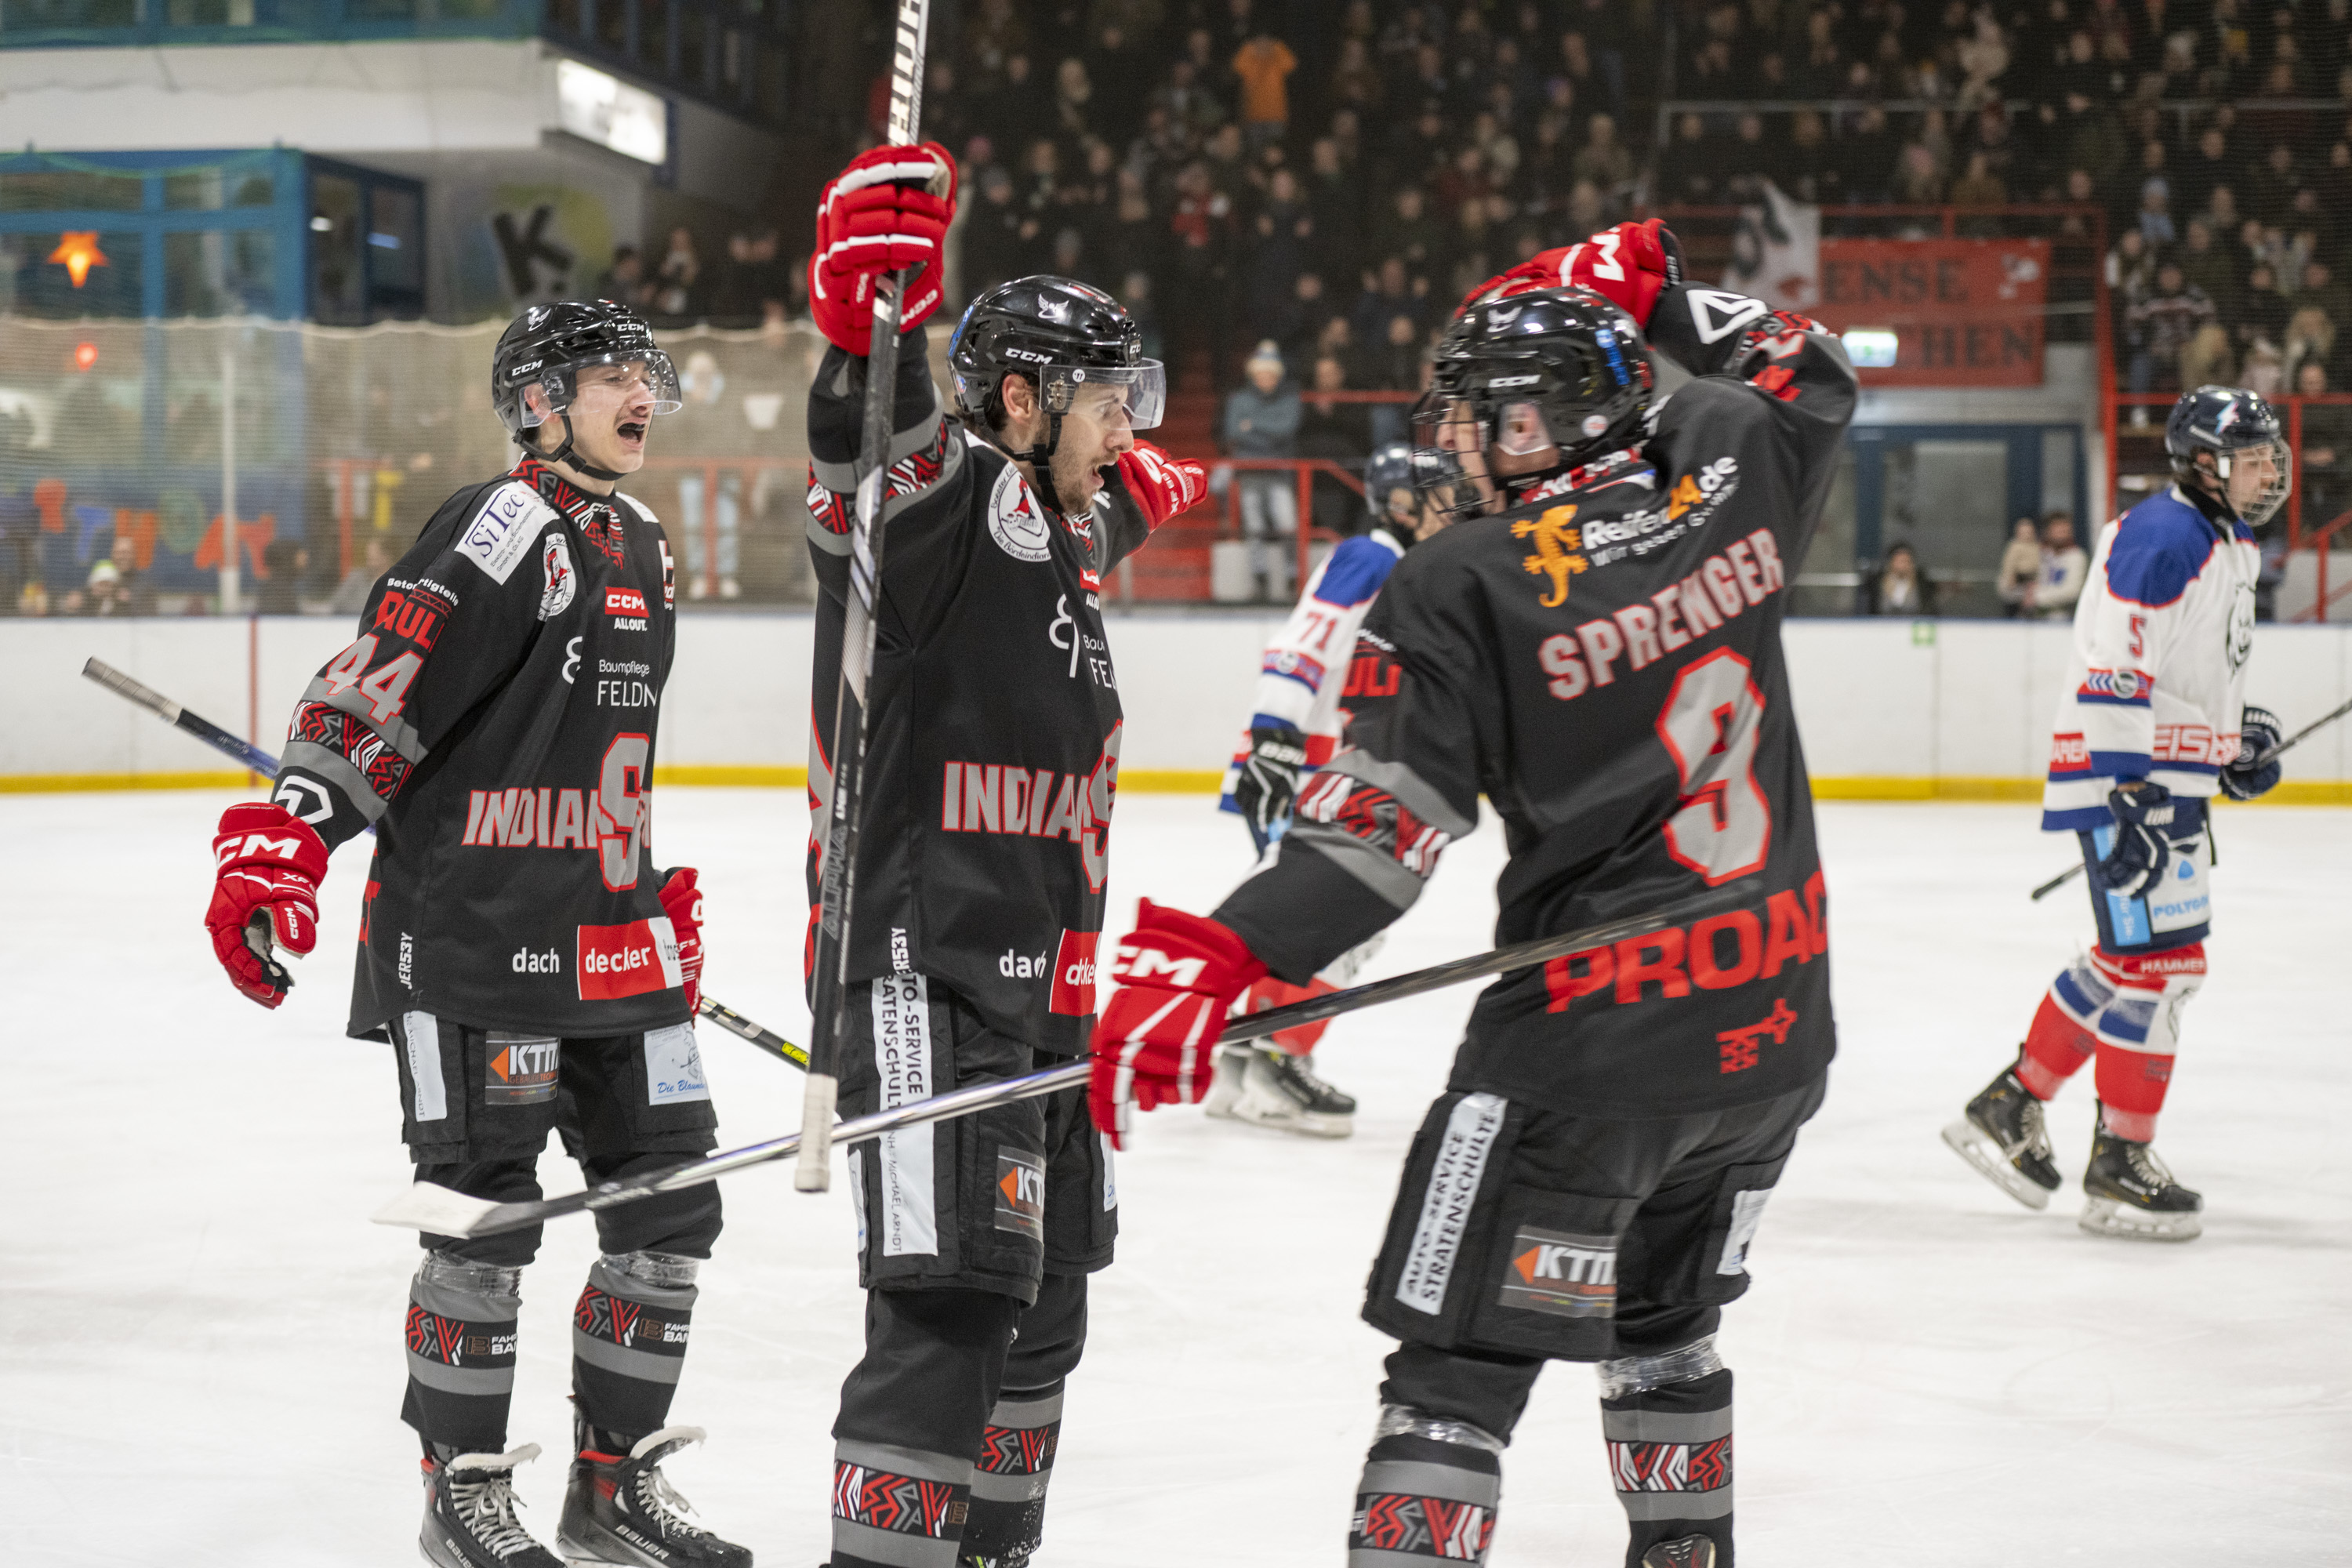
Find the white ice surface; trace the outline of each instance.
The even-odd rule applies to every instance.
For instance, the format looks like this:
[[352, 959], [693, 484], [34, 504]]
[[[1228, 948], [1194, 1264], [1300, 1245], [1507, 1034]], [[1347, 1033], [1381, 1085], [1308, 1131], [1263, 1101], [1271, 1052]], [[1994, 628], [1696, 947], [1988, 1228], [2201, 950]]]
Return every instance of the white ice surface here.
[[[2019, 1209], [1941, 1146], [1936, 1131], [2010, 1055], [2049, 978], [2090, 929], [2079, 892], [2030, 905], [2024, 892], [2068, 858], [2025, 807], [1831, 805], [1822, 810], [1843, 1056], [1751, 1252], [1756, 1286], [1728, 1311], [1721, 1345], [1738, 1375], [1738, 1519], [1744, 1563], [1765, 1565], [2343, 1563], [2352, 1559], [2352, 1180], [2340, 1142], [2347, 1089], [2345, 895], [2352, 884], [2352, 812], [2238, 809], [2221, 819], [2221, 924], [2158, 1143], [2208, 1204], [2205, 1237], [2177, 1248], [2084, 1237], [2072, 1185], [2041, 1215]], [[403, 1307], [414, 1238], [364, 1221], [406, 1178], [389, 1051], [341, 1037], [365, 843], [344, 848], [328, 882], [321, 952], [275, 1015], [237, 998], [213, 965], [200, 923], [216, 794], [0, 796], [11, 886], [0, 910], [6, 1133], [0, 1152], [0, 1563], [392, 1564], [415, 1561], [415, 1440], [399, 1422]], [[1337, 1025], [1319, 1059], [1364, 1105], [1351, 1142], [1299, 1142], [1175, 1111], [1151, 1115], [1120, 1168], [1121, 1257], [1097, 1282], [1089, 1357], [1072, 1385], [1043, 1568], [1337, 1563], [1387, 1343], [1355, 1315], [1407, 1138], [1444, 1075], [1469, 991], [1401, 1005]], [[709, 1519], [771, 1568], [806, 1568], [824, 1557], [830, 1419], [860, 1331], [844, 1198], [798, 1196], [782, 1166], [733, 1177], [675, 1415], [713, 1434], [672, 1470]], [[803, 815], [793, 793], [670, 790], [661, 798], [661, 859], [705, 868], [714, 995], [798, 1039]], [[1603, 1475], [1590, 1373], [1549, 1371], [1508, 1453], [1495, 1565], [1617, 1563], [1624, 1527]], [[513, 1440], [550, 1449], [521, 1479], [528, 1521], [551, 1539], [562, 1485], [569, 1312], [594, 1243], [581, 1219], [553, 1226], [527, 1283]], [[1122, 799], [1113, 856], [1119, 923], [1140, 894], [1204, 910], [1244, 868], [1244, 835], [1201, 797]], [[1460, 846], [1376, 964], [1382, 974], [1486, 947], [1499, 844], [1491, 826]], [[800, 1076], [708, 1027], [703, 1045], [730, 1147], [797, 1125]], [[2087, 1071], [2053, 1109], [2062, 1166], [2080, 1169], [2092, 1110]], [[550, 1190], [571, 1190], [577, 1174], [552, 1152], [541, 1163]]]

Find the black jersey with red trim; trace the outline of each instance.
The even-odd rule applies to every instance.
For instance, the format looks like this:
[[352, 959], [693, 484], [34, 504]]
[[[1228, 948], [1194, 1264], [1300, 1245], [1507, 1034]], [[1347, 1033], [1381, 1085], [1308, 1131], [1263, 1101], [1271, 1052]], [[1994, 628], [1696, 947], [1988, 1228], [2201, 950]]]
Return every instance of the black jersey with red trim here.
[[[1091, 511], [1066, 519], [1045, 505], [1007, 456], [942, 413], [919, 327], [902, 341], [887, 480], [876, 658], [866, 690], [868, 742], [851, 925], [851, 982], [911, 970], [951, 985], [992, 1025], [1055, 1055], [1084, 1051], [1096, 1008], [1095, 951], [1104, 913], [1122, 714], [1098, 599], [1101, 576], [1148, 540], [1151, 526], [1114, 471]], [[828, 830], [836, 707], [866, 363], [835, 347], [823, 360], [810, 402], [809, 542], [821, 591], [815, 617], [812, 701], [809, 967]]]
[[688, 1018], [675, 938], [650, 861], [651, 771], [660, 704], [675, 647], [674, 575], [668, 543], [652, 512], [628, 496], [592, 497], [530, 458], [509, 474], [455, 493], [369, 596], [355, 641], [319, 671], [295, 710], [275, 798], [334, 846], [375, 825], [349, 1031], [366, 1036], [396, 1016], [416, 1010], [467, 1025], [582, 1037], [628, 1034]]
[[1640, 1117], [1727, 1107], [1772, 1098], [1809, 1081], [1833, 1056], [1825, 898], [1780, 632], [1789, 588], [1818, 521], [1857, 394], [1839, 340], [1811, 322], [1719, 289], [1683, 287], [1662, 294], [1649, 324], [1652, 345], [1697, 377], [1658, 406], [1643, 446], [1561, 476], [1508, 512], [1459, 523], [1406, 554], [1360, 634], [1347, 746], [1303, 790], [1276, 864], [1240, 886], [1216, 912], [1280, 976], [1298, 983], [1411, 907], [1447, 843], [1474, 827], [1482, 792], [1504, 819], [1510, 859], [1498, 882], [1497, 945], [1575, 930], [1719, 889], [1720, 913], [1500, 978], [1478, 998], [1451, 1085], [1587, 1114]]

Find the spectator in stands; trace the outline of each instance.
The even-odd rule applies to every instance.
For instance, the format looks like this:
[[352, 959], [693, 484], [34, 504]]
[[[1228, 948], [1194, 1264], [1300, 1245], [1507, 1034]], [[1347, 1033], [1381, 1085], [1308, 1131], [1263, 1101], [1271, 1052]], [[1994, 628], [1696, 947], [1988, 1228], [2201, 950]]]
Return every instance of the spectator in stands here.
[[656, 315], [675, 323], [685, 324], [700, 314], [703, 299], [703, 268], [692, 230], [682, 225], [671, 229], [668, 246], [651, 286], [650, 306]]
[[[302, 614], [298, 594], [309, 565], [309, 552], [295, 539], [274, 538], [262, 548], [260, 579], [256, 584], [256, 607], [258, 614], [284, 616]], [[94, 567], [89, 585], [94, 600], [100, 585]], [[109, 588], [109, 597], [122, 584], [119, 571]], [[116, 564], [110, 557], [99, 563], [111, 569]], [[94, 610], [97, 614], [111, 613], [106, 608]]]
[[[1301, 399], [1296, 384], [1288, 380], [1277, 344], [1261, 342], [1245, 366], [1245, 382], [1226, 397], [1221, 433], [1225, 452], [1234, 458], [1284, 458], [1295, 456], [1302, 417]], [[1295, 480], [1287, 470], [1244, 470], [1238, 474], [1244, 533], [1251, 544], [1252, 572], [1262, 582], [1264, 597], [1277, 602], [1288, 599], [1291, 552], [1279, 542], [1295, 537], [1297, 525]]]
[[2162, 175], [2151, 174], [2142, 181], [2137, 226], [2150, 246], [2156, 247], [2168, 247], [2177, 242], [2178, 236], [2170, 210], [2169, 184]]
[[2214, 315], [2213, 305], [2201, 290], [2185, 281], [2179, 265], [2168, 259], [2158, 267], [2154, 289], [2126, 312], [2134, 345], [2127, 377], [2133, 393], [2179, 390], [2180, 351]]
[[1606, 113], [1595, 113], [1589, 119], [1587, 142], [1570, 162], [1572, 178], [1591, 181], [1606, 194], [1631, 184], [1634, 172], [1632, 155], [1618, 141], [1615, 118]]
[[1865, 581], [1862, 614], [1872, 616], [1934, 616], [1937, 612], [1936, 585], [1920, 567], [1912, 545], [1898, 542], [1890, 549], [1879, 570]]
[[[2324, 404], [2306, 404], [2302, 410], [2302, 447], [2296, 458], [2296, 481], [2301, 492], [2301, 510], [2306, 530], [2327, 523], [2352, 505], [2352, 408]], [[2322, 397], [2331, 393], [2331, 381], [2326, 365], [2317, 359], [2305, 359], [2297, 369], [2294, 391], [2301, 397]]]
[[2041, 571], [2024, 600], [2024, 613], [2032, 618], [2053, 621], [2072, 619], [2087, 572], [2087, 555], [2074, 542], [2071, 512], [2057, 510], [2047, 514], [2042, 528], [2042, 558]]
[[[1964, 210], [2000, 207], [2007, 203], [2009, 194], [2003, 182], [1990, 171], [1990, 155], [1982, 150], [1970, 152], [1965, 172], [1953, 184], [1947, 195], [1951, 205]], [[1964, 236], [1990, 238], [2000, 233], [1999, 220], [1987, 216], [1961, 220], [1958, 230]]]
[[2025, 603], [2042, 568], [2042, 544], [2038, 526], [2032, 517], [2020, 517], [2014, 524], [2012, 537], [2002, 554], [1996, 578], [1996, 593], [2006, 617], [2015, 618], [2025, 613]]
[[1298, 62], [1287, 45], [1262, 29], [1244, 42], [1232, 58], [1231, 68], [1241, 85], [1241, 118], [1244, 134], [1253, 149], [1280, 140], [1286, 132], [1289, 112], [1286, 82]]
[[623, 245], [614, 248], [610, 264], [599, 277], [594, 286], [593, 297], [635, 307], [643, 303], [643, 267], [639, 252], [635, 246]]
[[[1311, 388], [1303, 398], [1301, 420], [1296, 447], [1298, 457], [1324, 458], [1353, 465], [1360, 464], [1371, 452], [1368, 405], [1316, 395], [1348, 390], [1347, 366], [1338, 354], [1324, 354], [1313, 361]], [[1317, 474], [1312, 484], [1314, 526], [1334, 531], [1346, 531], [1357, 510], [1350, 491], [1329, 474]]]
[[331, 614], [354, 617], [362, 611], [375, 584], [391, 568], [394, 559], [390, 541], [379, 534], [371, 534], [365, 541], [361, 560], [347, 572], [337, 586], [328, 606]]
[[1016, 201], [1012, 175], [1000, 165], [988, 168], [981, 182], [981, 200], [971, 206], [961, 227], [962, 261], [961, 285], [968, 299], [997, 282], [1024, 275], [1034, 269], [1029, 264], [1042, 225]]

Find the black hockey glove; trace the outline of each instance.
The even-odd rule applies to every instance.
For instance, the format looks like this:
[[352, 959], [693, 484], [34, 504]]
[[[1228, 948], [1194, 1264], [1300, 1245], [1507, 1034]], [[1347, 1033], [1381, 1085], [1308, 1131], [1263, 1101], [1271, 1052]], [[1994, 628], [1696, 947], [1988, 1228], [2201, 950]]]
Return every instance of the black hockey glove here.
[[1304, 738], [1299, 731], [1287, 724], [1252, 728], [1252, 745], [1234, 788], [1234, 802], [1261, 855], [1274, 836], [1274, 826], [1290, 815], [1297, 793], [1298, 774], [1307, 760]]
[[2116, 821], [2114, 843], [2095, 870], [2098, 881], [2106, 889], [2134, 898], [2160, 880], [2171, 854], [2168, 831], [2173, 822], [2176, 809], [2169, 793], [2162, 785], [2143, 782], [2129, 789], [2120, 787], [2111, 791], [2107, 801]]
[[2278, 744], [2284, 734], [2284, 726], [2274, 714], [2251, 704], [2242, 710], [2241, 747], [2237, 758], [2222, 769], [2218, 778], [2222, 792], [2232, 800], [2251, 800], [2266, 793], [2279, 783], [2283, 773], [2283, 763], [2276, 760], [2257, 766], [2257, 760], [2263, 752]]

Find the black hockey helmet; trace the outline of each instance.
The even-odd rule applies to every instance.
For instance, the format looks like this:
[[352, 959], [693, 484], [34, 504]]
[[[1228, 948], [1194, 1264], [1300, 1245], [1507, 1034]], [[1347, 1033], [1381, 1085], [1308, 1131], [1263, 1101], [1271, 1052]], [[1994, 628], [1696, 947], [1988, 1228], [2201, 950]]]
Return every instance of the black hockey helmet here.
[[[1363, 477], [1369, 528], [1385, 528], [1407, 546], [1415, 541], [1421, 511], [1420, 483], [1413, 446], [1407, 440], [1387, 442], [1375, 449], [1366, 462]], [[1411, 500], [1407, 514], [1400, 518], [1392, 509], [1395, 493], [1402, 489]]]
[[[491, 374], [492, 405], [505, 426], [517, 439], [551, 416], [563, 418], [565, 440], [549, 460], [564, 460], [601, 479], [622, 477], [586, 463], [574, 454], [568, 411], [577, 392], [577, 372], [590, 365], [642, 363], [653, 393], [655, 415], [677, 412], [682, 405], [678, 376], [667, 353], [658, 346], [648, 325], [625, 306], [602, 300], [533, 306], [515, 317], [494, 349]], [[525, 394], [532, 384], [540, 387], [547, 404], [544, 413], [530, 408]]]
[[[1477, 514], [1485, 505], [1457, 460], [1465, 441], [1440, 441], [1436, 426], [1468, 419], [1475, 431], [1467, 439], [1483, 453], [1494, 448], [1522, 455], [1551, 445], [1559, 451], [1556, 462], [1543, 469], [1496, 480], [1507, 500], [1563, 469], [1635, 443], [1648, 407], [1653, 383], [1645, 342], [1632, 318], [1603, 296], [1583, 289], [1553, 289], [1471, 305], [1446, 329], [1434, 346], [1432, 389], [1416, 410], [1416, 446], [1424, 481], [1447, 492], [1431, 499], [1458, 518]], [[1538, 416], [1531, 429], [1518, 414], [1523, 405]]]
[[[2275, 514], [2292, 489], [2292, 458], [2278, 415], [2263, 396], [2242, 388], [2208, 384], [2182, 394], [2168, 417], [2164, 444], [2176, 478], [2230, 501], [2233, 471], [2243, 458], [2264, 452], [2271, 459], [2268, 478], [2260, 492], [2235, 510], [2248, 525], [2259, 527]], [[2210, 467], [2199, 465], [2199, 453], [2211, 454]]]

